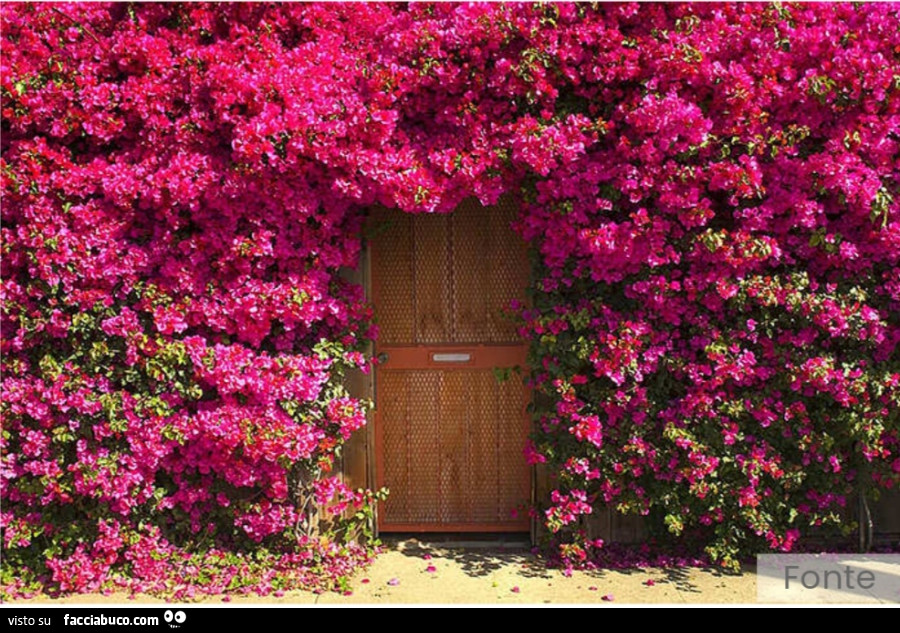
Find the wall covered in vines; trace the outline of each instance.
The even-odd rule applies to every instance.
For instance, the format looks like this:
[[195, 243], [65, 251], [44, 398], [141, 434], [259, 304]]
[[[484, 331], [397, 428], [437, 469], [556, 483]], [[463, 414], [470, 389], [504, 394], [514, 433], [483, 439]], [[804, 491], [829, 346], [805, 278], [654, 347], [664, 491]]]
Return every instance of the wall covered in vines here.
[[338, 516], [349, 504], [367, 519], [375, 493], [346, 490], [330, 471], [342, 443], [365, 422], [364, 406], [340, 387], [346, 369], [369, 367], [361, 351], [378, 332], [361, 288], [342, 282], [338, 270], [357, 265], [365, 208], [377, 203], [411, 212], [448, 212], [469, 195], [490, 205], [506, 192], [521, 196], [523, 212], [515, 228], [534, 249], [531, 303], [519, 307], [523, 335], [532, 342], [530, 380], [537, 391], [536, 431], [524, 457], [550, 468], [554, 489], [550, 505], [536, 510], [567, 564], [590, 561], [601, 545], [580, 530], [581, 519], [605, 505], [643, 515], [700, 544], [716, 561], [763, 549], [790, 550], [809, 527], [839, 521], [852, 491], [890, 489], [900, 477], [900, 14], [890, 4], [605, 5], [4, 4], [2, 10], [2, 515], [5, 591], [159, 590], [189, 593], [333, 585], [368, 554], [339, 520], [327, 545], [313, 535], [311, 505]]

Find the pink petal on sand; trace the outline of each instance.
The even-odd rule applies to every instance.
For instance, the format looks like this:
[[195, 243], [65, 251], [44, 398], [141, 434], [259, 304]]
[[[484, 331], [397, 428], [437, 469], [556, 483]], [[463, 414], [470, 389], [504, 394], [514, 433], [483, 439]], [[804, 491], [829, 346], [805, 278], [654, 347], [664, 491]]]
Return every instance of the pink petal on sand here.
[[517, 586], [515, 586], [511, 588], [511, 591], [514, 593], [520, 593], [520, 588]]
[[432, 559], [432, 556], [429, 554], [425, 554], [422, 559], [428, 561]]
[[361, 580], [362, 585], [363, 584], [367, 584], [371, 581], [367, 578], [365, 578]]
[[231, 601], [231, 597], [229, 596], [225, 596], [222, 598], [222, 602], [229, 602]]
[[613, 594], [609, 594], [602, 596], [601, 600], [605, 601], [610, 602], [614, 601], [615, 598], [614, 598]]
[[656, 584], [654, 580], [653, 579], [649, 579], [642, 583], [646, 586], [651, 587], [655, 585]]
[[393, 578], [386, 582], [390, 586], [396, 586], [400, 584], [400, 582], [398, 578]]
[[425, 571], [429, 573], [434, 573], [438, 570], [437, 569], [434, 565], [429, 565], [426, 569]]
[[599, 589], [595, 586], [589, 586], [588, 589], [590, 591], [596, 591]]

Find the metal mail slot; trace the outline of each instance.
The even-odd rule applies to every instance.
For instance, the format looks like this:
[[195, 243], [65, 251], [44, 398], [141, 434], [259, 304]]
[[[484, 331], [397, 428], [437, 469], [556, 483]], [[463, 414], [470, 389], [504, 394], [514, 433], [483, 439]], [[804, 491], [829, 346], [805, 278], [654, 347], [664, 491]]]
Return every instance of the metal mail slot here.
[[454, 363], [469, 362], [471, 359], [471, 353], [435, 353], [431, 355], [434, 362], [441, 362]]

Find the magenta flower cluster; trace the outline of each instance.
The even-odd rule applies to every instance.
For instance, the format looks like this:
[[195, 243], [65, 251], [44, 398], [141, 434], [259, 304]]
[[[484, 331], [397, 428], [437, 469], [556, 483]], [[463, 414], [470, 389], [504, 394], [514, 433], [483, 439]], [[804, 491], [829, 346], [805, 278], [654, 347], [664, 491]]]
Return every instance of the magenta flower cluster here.
[[15, 591], [26, 591], [24, 577], [55, 591], [91, 591], [115, 577], [158, 589], [188, 564], [210, 571], [207, 586], [229, 590], [238, 553], [264, 550], [293, 563], [312, 546], [297, 534], [310, 521], [308, 497], [368, 513], [374, 496], [341, 488], [328, 474], [344, 441], [365, 423], [365, 404], [348, 397], [341, 378], [351, 368], [366, 369], [365, 346], [377, 334], [362, 289], [346, 281], [340, 269], [358, 264], [366, 208], [378, 203], [412, 212], [448, 212], [469, 195], [491, 205], [504, 193], [519, 195], [524, 209], [515, 227], [535, 252], [531, 300], [517, 309], [531, 347], [531, 382], [537, 394], [536, 431], [525, 455], [551, 472], [555, 490], [549, 506], [538, 511], [567, 560], [584, 563], [600, 545], [581, 528], [599, 505], [644, 515], [673, 534], [695, 536], [713, 558], [727, 561], [753, 548], [789, 549], [809, 527], [841, 522], [852, 491], [892, 487], [900, 475], [900, 13], [881, 4], [388, 4], [8, 4], [3, 5], [2, 108], [2, 526], [5, 567], [16, 571]]

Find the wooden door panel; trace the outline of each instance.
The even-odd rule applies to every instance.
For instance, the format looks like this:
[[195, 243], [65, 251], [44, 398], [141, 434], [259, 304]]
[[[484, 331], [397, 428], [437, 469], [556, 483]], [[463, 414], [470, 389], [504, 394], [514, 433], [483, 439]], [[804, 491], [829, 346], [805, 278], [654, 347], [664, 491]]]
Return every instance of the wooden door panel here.
[[378, 485], [387, 487], [392, 491], [380, 514], [381, 529], [391, 531], [445, 530], [516, 531], [527, 529], [527, 520], [513, 514], [530, 496], [530, 477], [521, 452], [528, 432], [524, 407], [525, 387], [517, 380], [498, 381], [491, 369], [447, 370], [392, 370], [382, 368], [379, 379], [381, 399], [376, 420], [377, 458], [380, 464]]
[[[426, 524], [431, 525], [440, 523], [438, 501], [441, 496], [440, 467], [439, 451], [441, 430], [440, 393], [441, 389], [440, 375], [436, 372], [428, 371], [415, 371], [406, 374], [409, 403], [406, 425], [409, 429], [406, 441], [408, 445], [410, 470], [409, 487], [399, 492], [409, 498], [409, 510], [408, 521], [415, 524]], [[393, 453], [394, 446], [386, 446], [388, 459]], [[386, 481], [384, 485], [391, 486], [391, 482]]]
[[[376, 440], [378, 487], [384, 486], [389, 481], [391, 489], [403, 491], [411, 489], [410, 468], [410, 448], [407, 439], [409, 435], [409, 409], [406, 374], [397, 372], [378, 372], [378, 402], [376, 428]], [[380, 515], [410, 517], [410, 511], [408, 495], [402, 494], [390, 494], [382, 505]], [[390, 459], [384, 459], [382, 445], [391, 447]], [[389, 420], [391, 424], [384, 424], [381, 420]]]
[[442, 523], [470, 519], [468, 485], [469, 474], [467, 436], [468, 432], [467, 385], [470, 377], [460, 372], [440, 372], [441, 387], [440, 394], [440, 406], [441, 418], [438, 451], [438, 460], [440, 471], [440, 519]]
[[410, 316], [414, 310], [414, 273], [413, 224], [411, 215], [392, 214], [388, 215], [381, 213], [373, 224], [375, 229], [384, 232], [374, 239], [377, 246], [377, 262], [375, 257], [376, 253], [373, 247], [373, 284], [375, 288], [379, 329], [379, 345], [416, 342], [416, 323]]
[[467, 212], [468, 208], [462, 207], [452, 223], [452, 237], [453, 255], [451, 263], [452, 269], [454, 319], [454, 341], [466, 343], [483, 342], [490, 341], [489, 316], [491, 309], [489, 275], [483, 274], [485, 267], [485, 260], [491, 257], [490, 231], [482, 225], [484, 218], [478, 213]]
[[515, 219], [517, 211], [511, 206], [500, 213], [488, 215], [488, 232], [492, 239], [490, 245], [489, 276], [490, 282], [488, 287], [491, 309], [488, 313], [489, 333], [491, 342], [521, 342], [515, 323], [511, 320], [502, 316], [498, 307], [505, 308], [514, 300], [524, 301], [524, 292], [529, 280], [529, 267], [526, 247], [523, 241], [514, 234], [509, 226]]
[[486, 209], [469, 200], [450, 215], [414, 216], [397, 211], [379, 210], [373, 214], [372, 267], [374, 304], [380, 333], [376, 351], [383, 360], [376, 371], [376, 483], [392, 491], [379, 513], [379, 527], [385, 531], [527, 531], [528, 519], [512, 513], [530, 498], [530, 471], [521, 455], [529, 426], [525, 408], [527, 392], [518, 376], [499, 382], [493, 369], [524, 366], [526, 348], [511, 322], [499, 314], [513, 298], [521, 298], [527, 281], [527, 260], [524, 247], [509, 225], [516, 215], [512, 203]]
[[450, 290], [446, 272], [447, 263], [450, 256], [448, 238], [448, 216], [433, 216], [428, 223], [413, 221], [414, 233], [414, 303], [413, 308], [416, 319], [417, 343], [439, 343], [451, 340]]
[[470, 201], [449, 215], [413, 215], [394, 210], [379, 209], [373, 212], [370, 222], [372, 229], [373, 298], [380, 331], [378, 347], [420, 345], [471, 344], [522, 345], [514, 323], [501, 315], [513, 299], [522, 299], [528, 280], [527, 248], [509, 226], [515, 218], [515, 207], [510, 204], [487, 208]]

